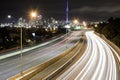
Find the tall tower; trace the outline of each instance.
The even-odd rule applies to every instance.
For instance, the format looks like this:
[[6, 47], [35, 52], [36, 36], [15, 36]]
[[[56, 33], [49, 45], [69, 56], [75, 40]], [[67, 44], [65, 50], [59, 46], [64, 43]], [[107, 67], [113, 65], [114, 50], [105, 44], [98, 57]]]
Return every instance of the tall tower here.
[[69, 15], [68, 16], [69, 10], [69, 6], [68, 8], [69, 4], [68, 6], [68, 0], [65, 1], [67, 1], [66, 4], [66, 23], [68, 23], [68, 17]]

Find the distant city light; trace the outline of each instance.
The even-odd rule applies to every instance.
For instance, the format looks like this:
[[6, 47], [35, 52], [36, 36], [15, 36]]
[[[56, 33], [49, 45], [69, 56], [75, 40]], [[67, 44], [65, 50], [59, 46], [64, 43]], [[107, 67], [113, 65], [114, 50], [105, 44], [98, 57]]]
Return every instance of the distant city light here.
[[98, 27], [97, 23], [96, 25], [95, 23], [95, 27]]
[[79, 22], [76, 18], [73, 22], [74, 24], [78, 24]]
[[35, 37], [35, 33], [32, 33], [33, 37]]
[[70, 25], [65, 25], [65, 28], [70, 28]]
[[84, 20], [83, 22], [83, 26], [86, 27], [87, 25], [87, 24]]
[[10, 19], [11, 17], [11, 15], [6, 16]]
[[81, 26], [76, 26], [75, 29], [77, 30], [81, 29]]

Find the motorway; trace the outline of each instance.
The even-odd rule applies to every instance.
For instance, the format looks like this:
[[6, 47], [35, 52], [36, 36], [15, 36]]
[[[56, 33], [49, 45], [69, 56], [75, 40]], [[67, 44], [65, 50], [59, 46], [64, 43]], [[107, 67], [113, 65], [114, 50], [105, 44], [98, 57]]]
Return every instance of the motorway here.
[[[70, 48], [79, 40], [81, 35], [81, 31], [75, 31], [71, 33], [69, 37], [65, 38], [62, 40], [51, 45], [49, 45], [39, 48], [32, 50], [28, 52], [25, 52], [23, 55], [23, 71], [28, 69], [39, 64], [41, 64], [59, 55], [63, 52], [69, 48]], [[4, 59], [0, 61], [0, 80], [5, 80], [10, 77], [21, 72], [20, 57], [20, 55], [16, 55], [18, 56], [9, 57], [11, 58]], [[67, 49], [66, 47], [67, 45]]]
[[88, 31], [84, 34], [86, 35], [87, 43], [87, 47], [83, 55], [69, 68], [66, 71], [56, 78], [56, 80], [120, 80], [120, 57], [116, 51], [108, 44], [102, 39], [95, 34], [94, 33], [93, 31]]

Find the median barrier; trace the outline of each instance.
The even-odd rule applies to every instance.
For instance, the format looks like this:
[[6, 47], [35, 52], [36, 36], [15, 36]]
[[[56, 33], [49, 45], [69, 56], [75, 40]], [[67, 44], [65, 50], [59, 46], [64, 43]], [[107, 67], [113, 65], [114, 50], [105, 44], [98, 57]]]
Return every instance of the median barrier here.
[[[46, 76], [42, 79], [43, 78], [39, 79], [39, 80], [43, 79], [41, 80], [51, 80], [53, 78], [63, 70], [71, 63], [75, 60], [75, 59], [80, 53], [80, 49], [81, 51], [83, 44], [84, 46], [84, 40], [83, 42], [80, 46], [80, 42], [79, 45], [73, 50], [75, 51], [73, 51], [68, 55], [67, 55], [63, 58], [57, 62], [56, 63], [60, 64], [61, 62], [66, 60], [66, 62], [64, 63], [55, 70]], [[31, 79], [29, 80], [35, 80], [33, 79], [35, 78]]]

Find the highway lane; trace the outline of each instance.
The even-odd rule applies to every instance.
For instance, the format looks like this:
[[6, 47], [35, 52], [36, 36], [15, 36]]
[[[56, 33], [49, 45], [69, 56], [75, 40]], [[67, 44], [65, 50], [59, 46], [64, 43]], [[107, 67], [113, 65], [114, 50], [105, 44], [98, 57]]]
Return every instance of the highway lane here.
[[[45, 46], [47, 47], [37, 49], [27, 52], [23, 55], [23, 70], [25, 70], [34, 66], [42, 63], [49, 60], [50, 59], [54, 58], [55, 56], [59, 55], [64, 51], [69, 48], [73, 46], [80, 38], [81, 31], [76, 31], [74, 32], [68, 37], [50, 46], [51, 45]], [[14, 56], [16, 57], [12, 57], [4, 60], [0, 62], [0, 80], [5, 80], [10, 77], [18, 73], [20, 73], [21, 69], [20, 68], [20, 60], [19, 56]], [[66, 39], [67, 41], [67, 49], [66, 46]]]
[[114, 49], [102, 39], [96, 35], [95, 35], [93, 31], [89, 31], [85, 34], [87, 38], [87, 46], [86, 50], [80, 59], [76, 62], [67, 70], [56, 79], [57, 80], [120, 80], [120, 57]]

